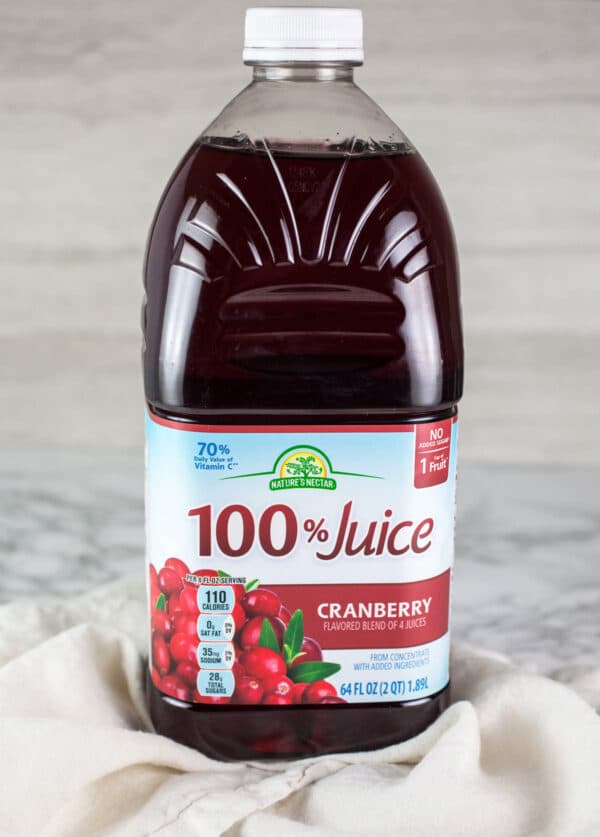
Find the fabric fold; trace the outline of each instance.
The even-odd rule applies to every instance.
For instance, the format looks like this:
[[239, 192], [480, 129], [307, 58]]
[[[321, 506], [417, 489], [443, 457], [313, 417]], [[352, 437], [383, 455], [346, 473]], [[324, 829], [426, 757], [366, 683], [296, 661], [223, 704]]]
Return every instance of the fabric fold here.
[[[286, 762], [220, 763], [152, 732], [143, 694], [145, 610], [143, 592], [134, 580], [126, 580], [73, 600], [7, 605], [0, 609], [0, 712], [0, 835], [55, 837], [132, 837], [136, 835], [262, 837], [284, 833], [289, 837], [347, 837], [351, 835], [390, 835], [472, 837], [577, 837], [600, 834], [600, 720], [591, 706], [569, 687], [569, 673], [562, 669], [555, 680], [519, 669], [502, 656], [459, 645], [453, 649], [453, 704], [432, 726], [416, 738], [383, 750]], [[572, 673], [575, 685], [593, 706], [600, 704], [600, 670], [579, 668]]]

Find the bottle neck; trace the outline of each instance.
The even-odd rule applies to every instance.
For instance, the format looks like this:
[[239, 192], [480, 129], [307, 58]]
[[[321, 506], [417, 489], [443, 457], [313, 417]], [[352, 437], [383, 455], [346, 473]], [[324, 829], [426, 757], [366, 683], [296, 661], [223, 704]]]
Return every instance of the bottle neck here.
[[316, 81], [321, 82], [332, 82], [336, 81], [353, 82], [354, 65], [346, 62], [316, 63], [270, 63], [258, 63], [253, 66], [253, 81], [302, 82]]

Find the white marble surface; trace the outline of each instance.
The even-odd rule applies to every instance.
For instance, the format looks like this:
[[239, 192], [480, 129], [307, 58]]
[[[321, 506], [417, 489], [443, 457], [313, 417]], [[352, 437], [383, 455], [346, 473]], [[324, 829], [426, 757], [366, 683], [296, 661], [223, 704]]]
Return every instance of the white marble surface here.
[[[141, 405], [139, 362], [140, 272], [146, 232], [162, 186], [185, 148], [249, 76], [239, 59], [244, 0], [208, 3], [197, 0], [104, 0], [100, 3], [29, 0], [0, 4], [0, 129], [4, 151], [0, 157], [0, 354], [0, 439], [5, 447], [60, 445], [72, 448], [139, 449]], [[600, 4], [594, 0], [461, 0], [450, 3], [424, 3], [419, 0], [364, 0], [368, 62], [357, 79], [410, 135], [438, 175], [454, 219], [461, 254], [468, 360], [462, 439], [464, 460], [600, 464], [598, 361], [600, 354], [600, 201], [600, 157], [596, 151], [600, 120]]]
[[[547, 670], [563, 666], [600, 663], [600, 519], [597, 500], [600, 471], [569, 468], [526, 468], [463, 465], [460, 470], [453, 617], [453, 637], [506, 653], [519, 662]], [[143, 586], [143, 481], [141, 456], [100, 452], [80, 453], [33, 452], [25, 450], [5, 456], [0, 473], [0, 600], [31, 599], [43, 596], [68, 596], [91, 589], [126, 574], [136, 574]]]

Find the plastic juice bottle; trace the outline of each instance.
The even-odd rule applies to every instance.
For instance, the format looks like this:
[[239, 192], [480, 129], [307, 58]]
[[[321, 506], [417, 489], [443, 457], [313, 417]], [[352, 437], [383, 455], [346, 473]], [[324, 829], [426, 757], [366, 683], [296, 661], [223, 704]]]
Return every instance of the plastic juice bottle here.
[[434, 178], [408, 139], [353, 81], [353, 69], [362, 63], [362, 18], [359, 10], [334, 8], [258, 8], [247, 11], [244, 62], [253, 68], [253, 79], [201, 135], [182, 160], [163, 195], [150, 234], [145, 271], [144, 368], [147, 405], [147, 539], [151, 635], [148, 684], [151, 713], [158, 731], [217, 758], [283, 757], [385, 746], [416, 734], [433, 721], [448, 702], [449, 599], [453, 546], [457, 411], [464, 376], [456, 250], [448, 214]]

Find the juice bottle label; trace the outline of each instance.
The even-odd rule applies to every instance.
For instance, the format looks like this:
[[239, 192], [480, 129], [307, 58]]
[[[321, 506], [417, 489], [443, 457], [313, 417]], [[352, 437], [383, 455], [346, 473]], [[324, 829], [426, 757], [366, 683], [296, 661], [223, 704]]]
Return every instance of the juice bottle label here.
[[152, 635], [150, 662], [153, 681], [160, 690], [174, 698], [194, 702], [251, 704], [405, 702], [425, 698], [442, 690], [448, 682], [450, 580], [453, 557], [457, 418], [395, 425], [252, 426], [196, 425], [147, 416], [147, 544]]

